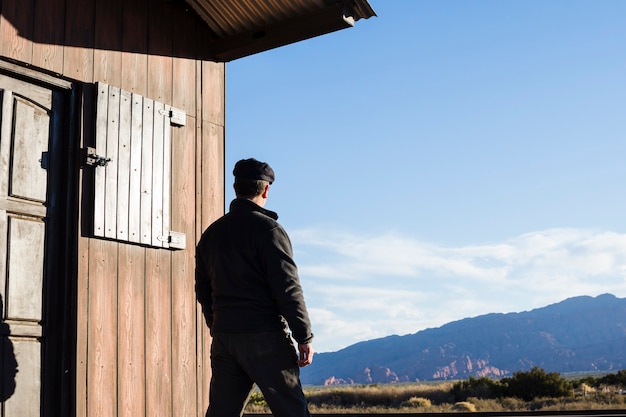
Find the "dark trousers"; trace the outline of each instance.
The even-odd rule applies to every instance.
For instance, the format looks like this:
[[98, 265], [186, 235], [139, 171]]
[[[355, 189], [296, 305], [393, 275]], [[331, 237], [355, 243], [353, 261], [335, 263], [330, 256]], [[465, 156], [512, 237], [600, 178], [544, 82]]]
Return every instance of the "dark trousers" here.
[[258, 386], [270, 408], [274, 417], [310, 417], [306, 401], [302, 389], [296, 351], [292, 341], [288, 334], [282, 331], [276, 332], [246, 333], [222, 333], [214, 334], [211, 347], [211, 362], [212, 374], [210, 386], [209, 405], [206, 417], [241, 417], [254, 383]]

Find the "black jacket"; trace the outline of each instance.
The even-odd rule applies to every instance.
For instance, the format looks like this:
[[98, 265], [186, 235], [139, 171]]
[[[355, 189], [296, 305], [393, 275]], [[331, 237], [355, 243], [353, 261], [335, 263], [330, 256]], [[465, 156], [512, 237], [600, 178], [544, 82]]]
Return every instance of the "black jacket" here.
[[238, 198], [231, 202], [230, 211], [207, 228], [196, 247], [196, 293], [207, 323], [212, 333], [249, 333], [285, 329], [285, 319], [297, 343], [309, 343], [313, 338], [309, 319], [295, 263], [293, 259], [291, 242], [285, 231], [277, 221], [278, 215], [261, 207], [249, 200]]

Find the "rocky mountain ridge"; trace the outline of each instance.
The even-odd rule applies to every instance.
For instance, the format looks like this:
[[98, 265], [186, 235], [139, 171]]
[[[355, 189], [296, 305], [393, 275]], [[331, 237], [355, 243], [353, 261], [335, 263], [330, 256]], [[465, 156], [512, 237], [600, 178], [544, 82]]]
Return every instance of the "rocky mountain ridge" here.
[[571, 298], [555, 304], [525, 312], [504, 314], [494, 313], [452, 322], [438, 328], [428, 329], [405, 336], [392, 336], [358, 343], [336, 352], [316, 354], [313, 366], [302, 368], [302, 383], [308, 385], [361, 384], [463, 379], [469, 376], [499, 378], [537, 366], [551, 372], [615, 371], [626, 368], [626, 298], [620, 299], [608, 293], [595, 297], [583, 296]]

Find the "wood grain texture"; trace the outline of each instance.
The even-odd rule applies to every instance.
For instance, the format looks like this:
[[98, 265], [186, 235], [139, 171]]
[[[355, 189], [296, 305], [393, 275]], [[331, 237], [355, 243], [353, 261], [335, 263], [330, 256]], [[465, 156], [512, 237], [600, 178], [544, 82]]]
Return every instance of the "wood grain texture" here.
[[[173, 61], [173, 80], [175, 80], [172, 91], [172, 106], [185, 111], [190, 116], [195, 118], [196, 102], [196, 87], [197, 83], [196, 68], [196, 61], [188, 58], [178, 58]], [[185, 26], [188, 30], [180, 32], [176, 37], [176, 41], [172, 44], [173, 54], [183, 56], [191, 48], [199, 48], [198, 41], [199, 32], [198, 21], [191, 18], [191, 13], [180, 9], [175, 9], [173, 12], [174, 21], [179, 22]]]
[[[131, 138], [133, 131], [132, 114], [132, 94], [125, 90], [120, 90], [119, 117], [117, 186], [116, 225], [116, 239], [120, 241], [130, 241], [129, 224], [129, 216], [131, 174]], [[136, 188], [137, 195], [132, 197], [138, 197], [140, 189]]]
[[[118, 192], [118, 177], [120, 165], [119, 152], [120, 126], [120, 108], [121, 92], [119, 88], [114, 86], [109, 86], [107, 103], [107, 117], [105, 125], [103, 128], [104, 132], [103, 137], [98, 137], [96, 143], [98, 152], [101, 148], [103, 153], [97, 153], [110, 161], [103, 167], [99, 167], [95, 168], [97, 174], [102, 172], [104, 177], [103, 192], [103, 201], [95, 203], [103, 206], [104, 222], [104, 236], [113, 239], [117, 237], [117, 220], [118, 204], [117, 200]], [[97, 141], [104, 140], [103, 146]]]
[[152, 185], [152, 158], [144, 158], [143, 155], [152, 155], [153, 149], [153, 137], [154, 101], [144, 98], [143, 109], [142, 149], [141, 169], [140, 174], [141, 178], [140, 183], [141, 190], [140, 207], [140, 242], [147, 245], [151, 244], [152, 240], [151, 213]]
[[131, 109], [132, 116], [131, 121], [129, 173], [129, 181], [128, 188], [129, 192], [128, 203], [128, 241], [138, 243], [141, 241], [141, 184], [142, 177], [141, 173], [142, 161], [142, 148], [144, 119], [143, 108], [144, 102], [139, 95], [134, 94], [132, 98]]
[[125, 90], [145, 96], [147, 95], [148, 59], [147, 51], [148, 39], [148, 0], [125, 0], [123, 7], [123, 28], [122, 51], [122, 70], [124, 75], [121, 86]]
[[95, 33], [94, 42], [94, 77], [95, 81], [106, 82], [113, 86], [119, 87], [123, 76], [121, 72], [122, 68], [122, 55], [121, 51], [123, 38], [122, 34], [123, 20], [122, 16], [123, 6], [123, 0], [108, 0], [104, 1], [95, 1], [95, 22], [94, 29]]
[[[88, 416], [112, 417], [117, 415], [118, 397], [118, 315], [119, 311], [118, 300], [119, 265], [118, 254], [119, 244], [114, 241], [91, 239], [89, 246], [89, 318], [87, 375], [88, 385]], [[109, 91], [109, 101], [114, 94], [114, 101], [117, 105], [109, 103], [109, 112], [117, 110], [116, 117], [119, 117], [119, 86], [122, 78], [121, 69], [121, 54], [119, 50], [121, 43], [121, 8], [114, 9], [111, 5], [118, 5], [118, 1], [106, 2], [95, 1], [95, 20], [91, 29], [94, 33], [93, 70], [93, 79], [97, 82], [107, 82], [116, 87]], [[107, 166], [105, 177], [107, 188], [111, 188], [117, 180]], [[105, 221], [105, 233], [113, 226]], [[97, 49], [108, 46], [119, 49]], [[102, 387], [112, 387], [103, 390]]]
[[118, 379], [117, 384], [119, 388], [117, 417], [133, 417], [145, 415], [146, 394], [145, 389], [146, 385], [145, 340], [145, 320], [146, 316], [145, 299], [145, 248], [134, 245], [120, 245], [119, 254], [119, 275], [118, 298], [119, 311], [118, 316], [118, 352], [119, 356], [118, 367]]
[[171, 340], [172, 334], [171, 279], [171, 256], [169, 251], [157, 249], [147, 249], [146, 264], [146, 415], [151, 416], [172, 416], [172, 384]]
[[[183, 128], [173, 128], [172, 141], [172, 206], [171, 213], [172, 229], [186, 234], [188, 241], [187, 250], [172, 252], [172, 315], [173, 319], [172, 336], [172, 377], [173, 397], [177, 399], [173, 404], [173, 415], [193, 416], [197, 414], [196, 391], [187, 388], [196, 382], [196, 307], [194, 282], [195, 254], [195, 179], [195, 123], [189, 123]], [[188, 122], [194, 121], [196, 117], [189, 117]]]
[[33, 21], [38, 23], [33, 27], [33, 53], [32, 64], [37, 67], [43, 68], [58, 73], [63, 72], [63, 31], [65, 16], [65, 0], [35, 0], [34, 15]]
[[151, 235], [152, 237], [151, 246], [160, 246], [163, 235], [164, 209], [163, 205], [164, 193], [165, 167], [164, 151], [167, 139], [165, 134], [169, 134], [169, 125], [163, 116], [165, 109], [164, 103], [154, 102], [154, 126], [152, 139], [153, 143], [152, 148], [152, 172], [151, 179], [152, 183], [151, 214], [151, 219], [150, 223], [152, 228]]
[[202, 191], [201, 222], [203, 230], [224, 213], [224, 194], [223, 185], [225, 180], [223, 168], [218, 170], [212, 167], [224, 167], [224, 127], [203, 120], [202, 129], [203, 136], [201, 161], [202, 165], [201, 182]]
[[95, 14], [95, 0], [88, 1], [78, 0], [66, 0], [66, 10], [63, 52], [63, 74], [67, 77], [88, 83], [93, 82], [94, 78], [94, 53], [93, 46], [95, 34], [94, 28]]
[[[120, 331], [119, 342], [120, 358], [118, 376], [119, 386], [118, 413], [119, 417], [133, 417], [146, 415], [146, 277], [146, 248], [134, 245], [120, 245], [119, 257], [120, 271], [120, 278], [118, 290], [120, 301], [119, 327]], [[143, 129], [143, 109], [144, 103], [141, 97], [146, 95], [148, 67], [147, 62], [147, 0], [126, 0], [123, 5], [121, 69], [123, 76], [120, 85], [122, 89], [137, 95], [132, 97], [131, 110], [130, 159], [129, 163], [128, 238], [130, 242], [141, 242], [141, 236], [141, 176]]]
[[[146, 409], [147, 415], [172, 415], [173, 404], [172, 391], [172, 358], [171, 343], [173, 319], [172, 315], [171, 280], [171, 252], [162, 250], [148, 250], [146, 261], [147, 291], [146, 290], [147, 310], [146, 344], [147, 348], [146, 368]], [[162, 103], [171, 103], [173, 85], [171, 52], [173, 23], [169, 16], [169, 6], [163, 2], [152, 2], [149, 9], [148, 20], [148, 65], [150, 69], [147, 79], [147, 96]]]
[[34, 0], [26, 0], [22, 1], [4, 1], [0, 4], [2, 12], [0, 19], [0, 40], [0, 55], [27, 63], [32, 63], [33, 42], [32, 41], [33, 28]]
[[225, 66], [223, 63], [203, 62], [202, 68], [203, 86], [202, 111], [202, 119], [219, 126], [225, 126], [225, 76]]
[[118, 323], [117, 318], [118, 305], [117, 300], [117, 244], [109, 241], [93, 239], [89, 243], [89, 285], [88, 326], [87, 339], [88, 343], [87, 360], [87, 395], [88, 403], [86, 416], [93, 417], [116, 417], [117, 411], [117, 363], [118, 359], [117, 350]]
[[[77, 237], [76, 296], [75, 413], [79, 416], [146, 416], [205, 415], [210, 377], [210, 337], [196, 302], [193, 284], [195, 242], [203, 229], [224, 211], [224, 64], [202, 61], [200, 50], [207, 46], [206, 29], [193, 14], [185, 11], [174, 2], [153, 2], [146, 0], [31, 0], [8, 2], [0, 1], [0, 56], [57, 73], [85, 85], [79, 108], [83, 110], [77, 123], [81, 147], [93, 143], [93, 96], [88, 91], [95, 81], [100, 81], [181, 109], [187, 113], [187, 127], [172, 129], [172, 194], [169, 202], [172, 228], [187, 235], [187, 250], [154, 249], [81, 235]], [[127, 188], [137, 187], [131, 149]], [[119, 146], [136, 149], [132, 133], [128, 144], [123, 138]], [[127, 223], [118, 216], [115, 239]], [[92, 214], [81, 211], [85, 206], [82, 201], [78, 221]], [[120, 107], [120, 126], [127, 110]], [[87, 187], [81, 173], [79, 188]], [[132, 233], [129, 217], [128, 236]], [[130, 118], [129, 123], [140, 123]]]

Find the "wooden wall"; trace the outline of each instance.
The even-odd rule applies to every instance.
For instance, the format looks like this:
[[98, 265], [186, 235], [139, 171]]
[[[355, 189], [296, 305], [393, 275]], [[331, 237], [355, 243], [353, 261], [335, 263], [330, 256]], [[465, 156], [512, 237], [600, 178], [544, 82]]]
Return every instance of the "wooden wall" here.
[[202, 416], [206, 410], [210, 372], [208, 354], [209, 337], [195, 300], [194, 287], [194, 246], [202, 230], [224, 211], [224, 65], [205, 59], [207, 43], [204, 24], [180, 2], [151, 0], [0, 0], [0, 56], [85, 84], [78, 126], [81, 147], [91, 140], [93, 102], [88, 86], [101, 81], [184, 110], [188, 114], [186, 127], [172, 130], [172, 188], [175, 192], [171, 207], [172, 229], [187, 235], [187, 249], [178, 251], [152, 248], [81, 236], [77, 238], [77, 274], [75, 286], [76, 329], [75, 394], [76, 415], [81, 417]]

